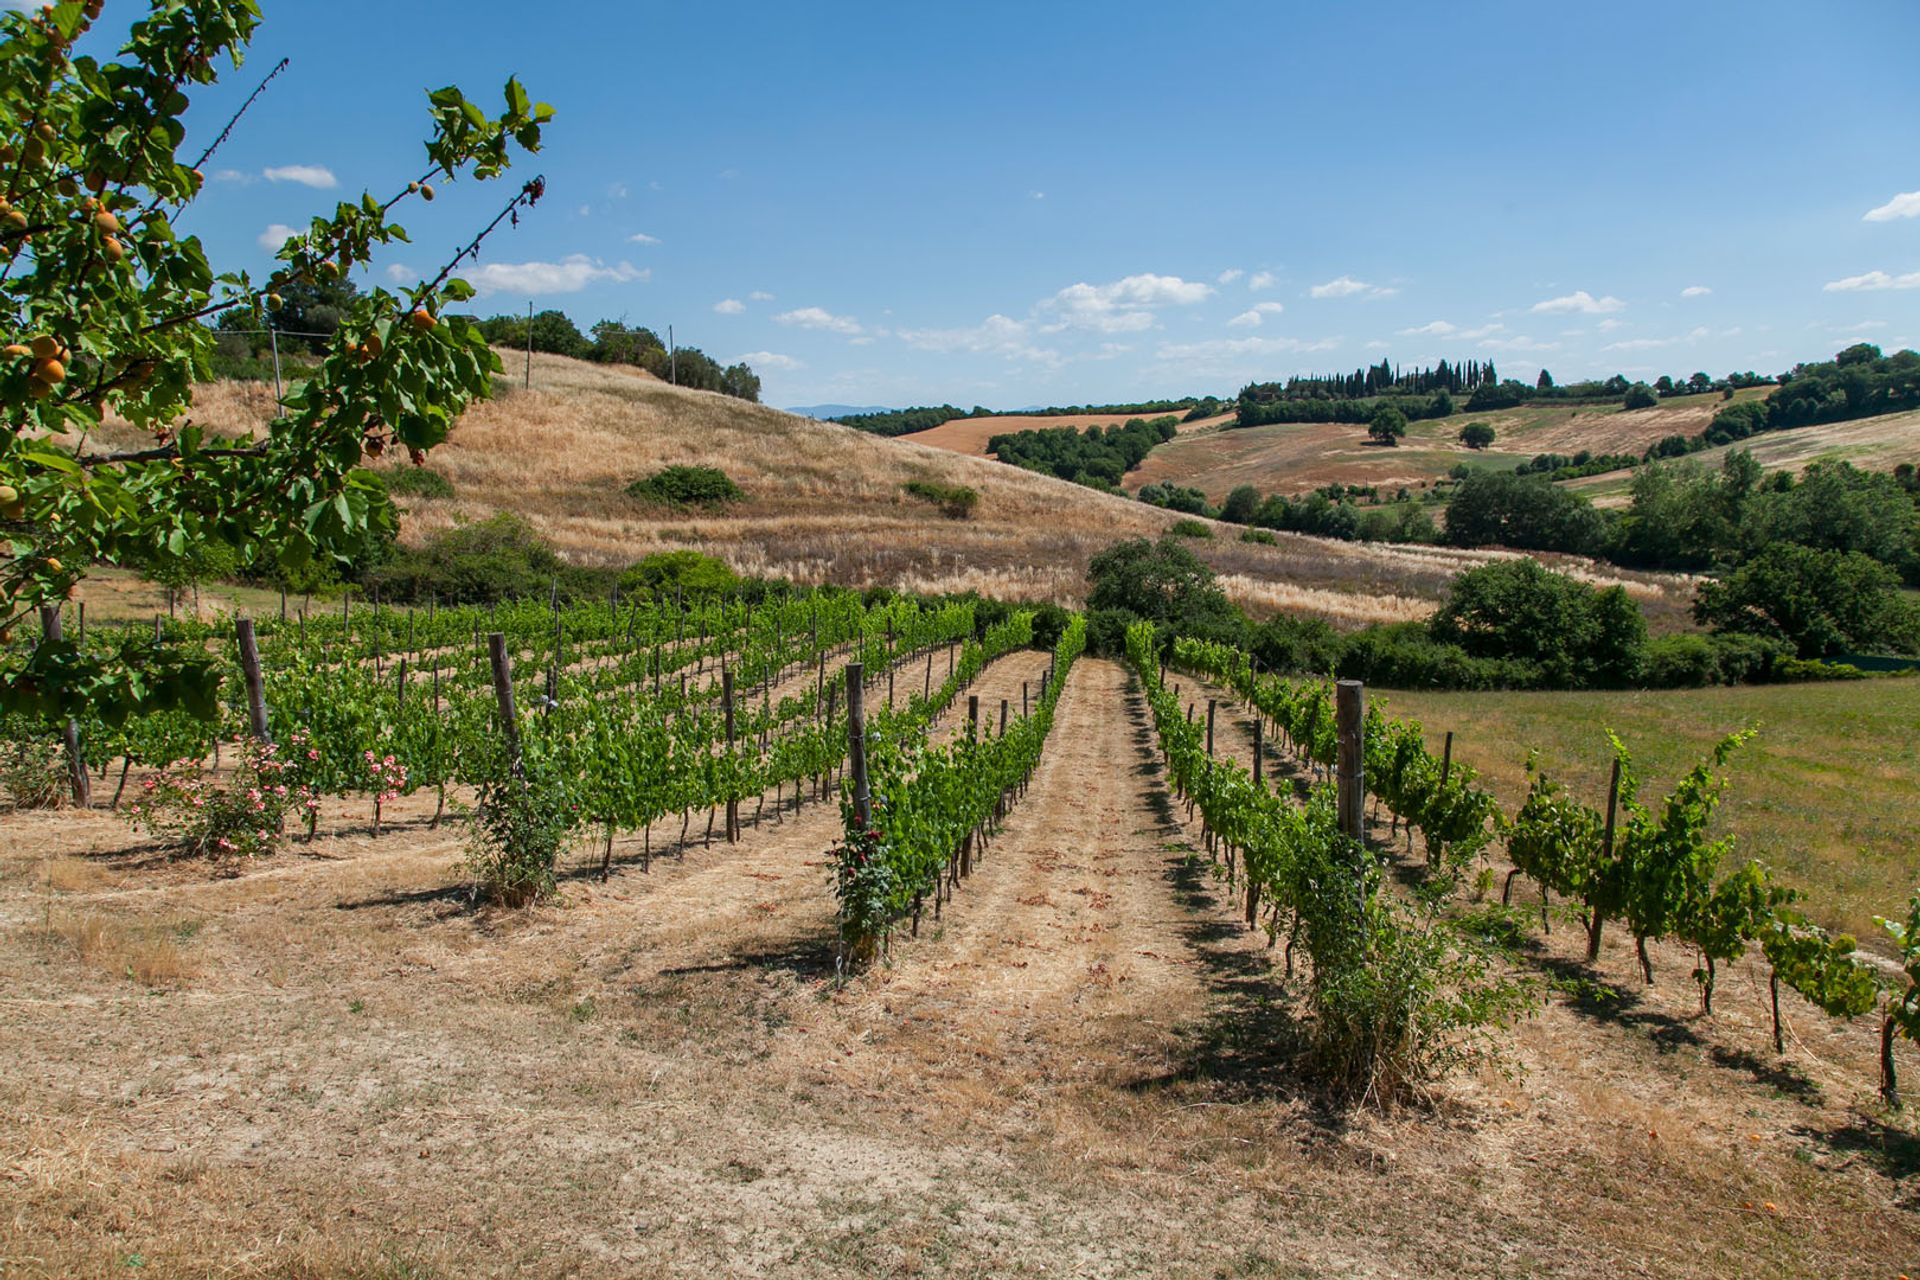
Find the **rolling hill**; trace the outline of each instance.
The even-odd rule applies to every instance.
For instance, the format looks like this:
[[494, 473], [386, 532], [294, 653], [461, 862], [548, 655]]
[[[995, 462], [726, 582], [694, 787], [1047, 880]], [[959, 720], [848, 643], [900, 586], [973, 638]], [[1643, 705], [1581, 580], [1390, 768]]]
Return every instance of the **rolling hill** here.
[[[1180, 519], [1177, 514], [980, 458], [903, 439], [891, 440], [710, 393], [677, 388], [610, 366], [539, 354], [530, 391], [504, 380], [498, 398], [473, 407], [429, 463], [455, 487], [451, 499], [404, 499], [403, 539], [416, 542], [455, 524], [506, 511], [524, 516], [566, 556], [582, 563], [623, 564], [663, 549], [695, 548], [721, 557], [744, 573], [818, 582], [1079, 603], [1090, 558], [1123, 537], [1156, 536]], [[1257, 613], [1293, 609], [1349, 625], [1423, 617], [1434, 608], [1454, 573], [1502, 553], [1344, 543], [1281, 533], [1273, 546], [1239, 542], [1236, 526], [1217, 525], [1213, 537], [1192, 544], [1221, 574], [1228, 593]], [[746, 491], [747, 499], [722, 512], [680, 511], [649, 505], [623, 493], [630, 482], [673, 463], [720, 466]], [[215, 429], [241, 433], [261, 425], [272, 407], [271, 389], [258, 383], [220, 383], [204, 387], [195, 417]], [[1599, 581], [1626, 583], [1658, 627], [1680, 618], [1691, 595], [1690, 581], [1570, 561], [1568, 566]], [[902, 487], [914, 479], [972, 487], [981, 495], [973, 518], [955, 521]]]
[[[1096, 426], [1118, 426], [1134, 419], [1159, 417], [1164, 415], [1131, 414], [1037, 415], [1001, 415], [990, 417], [955, 419], [934, 428], [900, 437], [911, 442], [978, 457], [989, 457], [988, 443], [994, 436], [1012, 432], [1068, 427], [1080, 429]], [[1178, 425], [1179, 434], [1185, 435], [1216, 428], [1232, 420], [1233, 414], [1229, 413]]]

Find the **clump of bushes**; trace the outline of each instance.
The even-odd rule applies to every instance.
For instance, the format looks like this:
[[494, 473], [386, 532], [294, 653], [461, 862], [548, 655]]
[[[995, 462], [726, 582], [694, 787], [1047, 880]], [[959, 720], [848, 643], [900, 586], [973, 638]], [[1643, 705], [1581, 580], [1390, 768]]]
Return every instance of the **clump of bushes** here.
[[677, 550], [649, 554], [619, 575], [619, 588], [624, 595], [642, 592], [691, 595], [727, 593], [739, 586], [740, 578], [730, 566], [717, 558], [692, 550]]
[[1239, 540], [1244, 543], [1248, 543], [1271, 546], [1277, 545], [1277, 537], [1273, 532], [1262, 529], [1249, 528], [1242, 531]]
[[723, 507], [745, 497], [740, 487], [719, 468], [674, 464], [629, 485], [626, 492], [629, 496], [645, 501], [675, 507], [697, 506], [711, 508]]
[[1176, 522], [1167, 528], [1167, 533], [1172, 536], [1200, 539], [1212, 538], [1211, 528], [1203, 521], [1192, 519], [1185, 519]]
[[951, 519], [968, 519], [979, 504], [979, 494], [974, 488], [962, 485], [950, 485], [924, 480], [915, 480], [904, 483], [903, 488], [908, 494], [939, 506], [943, 514]]
[[455, 495], [454, 485], [443, 475], [426, 467], [410, 467], [397, 470], [385, 477], [389, 494], [427, 499], [452, 499]]

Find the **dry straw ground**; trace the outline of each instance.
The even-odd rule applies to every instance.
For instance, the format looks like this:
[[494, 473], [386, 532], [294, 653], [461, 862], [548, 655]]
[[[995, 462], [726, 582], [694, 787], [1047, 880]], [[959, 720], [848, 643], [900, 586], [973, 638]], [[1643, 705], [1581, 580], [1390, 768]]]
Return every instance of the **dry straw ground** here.
[[[320, 843], [229, 871], [163, 861], [105, 813], [6, 815], [0, 873], [0, 1271], [9, 1276], [1101, 1276], [1894, 1276], [1920, 1255], [1916, 1138], [1873, 1106], [1871, 1035], [1790, 1006], [1794, 1035], [1784, 1059], [1767, 1051], [1760, 974], [1746, 965], [1725, 979], [1718, 1016], [1698, 1017], [1681, 955], [1658, 952], [1662, 986], [1642, 991], [1616, 945], [1596, 975], [1580, 974], [1565, 927], [1525, 963], [1564, 986], [1545, 1012], [1506, 1039], [1505, 1069], [1464, 1076], [1422, 1113], [1334, 1115], [1303, 1093], [1286, 1047], [1298, 1009], [1270, 978], [1271, 955], [1187, 853], [1198, 835], [1167, 798], [1138, 693], [1119, 666], [1089, 660], [1072, 675], [1035, 785], [943, 919], [895, 945], [889, 965], [841, 990], [829, 984], [832, 908], [824, 862], [838, 816], [824, 803], [640, 870], [638, 837], [622, 839], [613, 881], [569, 875], [560, 903], [514, 914], [474, 908], [461, 886], [458, 827], [427, 831], [422, 797], [376, 842], [361, 808], [330, 808]], [[1014, 694], [1033, 663], [1019, 656], [995, 665], [976, 690], [987, 705]], [[1224, 747], [1245, 755], [1247, 725], [1228, 715]]]
[[[1017, 431], [1047, 429], [1070, 426], [1079, 429], [1095, 426], [1117, 426], [1136, 419], [1149, 419], [1165, 415], [1147, 414], [1082, 414], [1078, 415], [1007, 415], [979, 418], [955, 419], [934, 428], [900, 437], [911, 442], [979, 457], [989, 456], [987, 445], [993, 436]], [[1182, 435], [1214, 429], [1232, 420], [1233, 414], [1223, 414], [1189, 423], [1182, 421], [1177, 428]]]

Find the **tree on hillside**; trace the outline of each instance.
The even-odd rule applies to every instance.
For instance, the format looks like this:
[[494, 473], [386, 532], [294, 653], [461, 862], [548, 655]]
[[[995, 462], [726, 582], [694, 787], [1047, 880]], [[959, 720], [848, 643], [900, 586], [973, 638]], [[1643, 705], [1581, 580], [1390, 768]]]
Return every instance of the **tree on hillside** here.
[[[536, 151], [551, 111], [508, 80], [504, 111], [492, 117], [453, 87], [430, 92], [426, 170], [391, 194], [343, 202], [279, 248], [276, 267], [257, 285], [246, 273], [216, 275], [197, 238], [176, 235], [174, 221], [199, 196], [214, 147], [180, 158], [191, 93], [217, 82], [216, 58], [239, 62], [259, 20], [256, 0], [156, 1], [112, 63], [70, 56], [100, 6], [71, 3], [0, 17], [0, 144], [10, 158], [9, 211], [0, 226], [0, 299], [14, 343], [0, 355], [0, 401], [14, 430], [0, 435], [0, 526], [12, 554], [0, 564], [0, 639], [41, 604], [61, 601], [96, 562], [139, 563], [161, 572], [223, 544], [242, 572], [276, 563], [289, 568], [351, 555], [372, 535], [378, 495], [358, 471], [362, 458], [402, 448], [421, 461], [471, 399], [489, 394], [498, 362], [475, 327], [444, 309], [474, 295], [454, 274], [459, 263], [545, 191], [539, 178], [522, 185], [494, 220], [433, 278], [396, 294], [380, 287], [349, 299], [321, 359], [259, 440], [214, 438], [190, 419], [197, 379], [216, 345], [210, 320], [232, 310], [271, 311], [297, 288], [342, 281], [380, 245], [406, 238], [390, 214], [437, 182], [501, 177], [514, 147]], [[37, 715], [125, 714], [173, 705], [209, 709], [220, 676], [206, 649], [129, 640], [115, 653], [51, 643], [0, 657], [0, 708]], [[147, 447], [113, 451], [90, 434], [111, 413], [151, 435]]]
[[1213, 571], [1182, 543], [1169, 537], [1155, 542], [1140, 538], [1118, 543], [1094, 557], [1089, 568], [1088, 609], [1118, 611], [1175, 627], [1182, 634], [1205, 636], [1237, 636], [1241, 629], [1240, 615], [1216, 583]]
[[1539, 476], [1523, 476], [1491, 471], [1473, 471], [1462, 481], [1447, 505], [1446, 518], [1447, 541], [1460, 547], [1503, 546], [1512, 548], [1594, 554], [1605, 545], [1607, 528], [1603, 517], [1586, 499]]
[[1536, 389], [1543, 392], [1551, 391], [1555, 385], [1553, 377], [1547, 369], [1542, 368], [1537, 378]]
[[1551, 572], [1530, 558], [1517, 558], [1470, 569], [1455, 578], [1444, 606], [1433, 616], [1428, 630], [1436, 641], [1457, 645], [1475, 657], [1517, 659], [1537, 665], [1552, 684], [1560, 686], [1619, 685], [1637, 677], [1646, 647], [1646, 626], [1638, 607], [1620, 586], [1600, 590], [1569, 576]]
[[1802, 657], [1818, 658], [1859, 651], [1920, 652], [1920, 609], [1899, 594], [1897, 574], [1860, 552], [1841, 552], [1780, 543], [1767, 548], [1721, 580], [1702, 583], [1693, 608], [1696, 620], [1716, 630], [1781, 639], [1793, 644]]
[[1636, 383], [1625, 391], [1623, 406], [1625, 410], [1637, 410], [1658, 407], [1658, 398], [1654, 391], [1643, 383]]
[[1239, 524], [1250, 524], [1260, 504], [1261, 496], [1253, 485], [1241, 485], [1232, 490], [1220, 510], [1220, 519]]
[[1406, 434], [1408, 427], [1406, 415], [1399, 409], [1391, 405], [1384, 405], [1374, 413], [1368, 425], [1368, 435], [1377, 442], [1389, 446], [1397, 446], [1398, 439]]
[[1495, 428], [1484, 422], [1474, 422], [1464, 425], [1459, 434], [1460, 441], [1471, 449], [1483, 450], [1491, 446], [1496, 437]]

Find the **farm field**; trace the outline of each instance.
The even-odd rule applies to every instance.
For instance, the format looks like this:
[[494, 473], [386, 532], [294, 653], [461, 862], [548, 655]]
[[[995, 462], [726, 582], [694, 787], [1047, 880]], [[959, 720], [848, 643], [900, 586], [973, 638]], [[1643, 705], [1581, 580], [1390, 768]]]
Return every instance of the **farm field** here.
[[[1618, 998], [1576, 985], [1502, 1039], [1505, 1069], [1458, 1076], [1427, 1111], [1326, 1113], [1299, 1089], [1288, 1045], [1299, 1010], [1278, 984], [1264, 936], [1240, 926], [1236, 901], [1193, 858], [1200, 831], [1170, 799], [1138, 683], [1120, 664], [1084, 658], [1072, 671], [1033, 784], [939, 920], [895, 941], [889, 962], [843, 988], [831, 985], [834, 905], [824, 859], [840, 828], [831, 803], [749, 823], [740, 845], [675, 844], [677, 822], [652, 831], [652, 869], [641, 871], [638, 832], [623, 835], [605, 885], [595, 849], [575, 855], [556, 903], [521, 912], [474, 907], [459, 871], [461, 825], [428, 830], [429, 796], [402, 802], [376, 841], [361, 806], [327, 808], [318, 842], [223, 872], [161, 859], [105, 812], [11, 814], [0, 854], [0, 972], [11, 1017], [0, 1019], [0, 1149], [9, 1193], [0, 1253], [17, 1274], [508, 1275], [1513, 1275], [1895, 1275], [1920, 1248], [1908, 1202], [1920, 1150], [1873, 1105], [1873, 1036], [1793, 1006], [1789, 1055], [1770, 1056], [1761, 977], [1748, 962], [1726, 977], [1720, 1012], [1701, 1017], [1678, 949], [1655, 948], [1663, 984], [1643, 990], [1616, 939], [1596, 975]], [[1033, 675], [1033, 656], [1015, 653], [988, 667], [971, 691], [988, 706]], [[1572, 930], [1560, 929], [1519, 963], [1572, 972]], [[1247, 759], [1251, 725], [1223, 706], [1221, 750]]]
[[[1301, 493], [1332, 483], [1417, 488], [1443, 478], [1457, 464], [1508, 470], [1541, 453], [1638, 452], [1670, 434], [1696, 435], [1724, 404], [1717, 396], [1683, 397], [1655, 408], [1628, 412], [1615, 405], [1525, 405], [1511, 410], [1456, 414], [1444, 420], [1414, 421], [1399, 446], [1384, 448], [1369, 442], [1364, 425], [1330, 423], [1272, 424], [1179, 438], [1158, 447], [1123, 482], [1130, 493], [1155, 482], [1200, 488], [1217, 504], [1234, 488], [1249, 483], [1262, 492]], [[1496, 430], [1496, 443], [1487, 450], [1473, 451], [1458, 442], [1458, 433], [1467, 422], [1485, 422]], [[1765, 392], [1759, 389], [1738, 392], [1736, 400]]]
[[[992, 417], [956, 419], [933, 428], [899, 437], [910, 442], [978, 457], [990, 457], [987, 445], [993, 436], [1012, 432], [1068, 427], [1083, 429], [1094, 426], [1119, 426], [1137, 418], [1151, 419], [1163, 415], [1146, 414], [1039, 415], [1004, 415]], [[1215, 429], [1233, 420], [1233, 414], [1227, 413], [1189, 423], [1181, 420], [1177, 429], [1182, 436]]]
[[1592, 801], [1605, 795], [1611, 759], [1604, 732], [1610, 728], [1627, 742], [1645, 778], [1643, 800], [1651, 804], [1723, 735], [1750, 726], [1760, 731], [1730, 762], [1731, 789], [1714, 828], [1738, 836], [1734, 857], [1760, 857], [1809, 898], [1809, 909], [1831, 927], [1854, 932], [1868, 947], [1883, 947], [1873, 916], [1895, 914], [1920, 878], [1912, 831], [1920, 820], [1920, 680], [1905, 678], [1853, 682], [1609, 693], [1382, 693], [1392, 710], [1421, 721], [1436, 748], [1446, 730], [1456, 730], [1455, 753], [1484, 774], [1509, 810], [1525, 795], [1525, 754], [1537, 747], [1544, 768]]
[[[1804, 472], [1808, 466], [1821, 461], [1844, 461], [1865, 470], [1889, 471], [1901, 463], [1920, 462], [1920, 413], [1906, 412], [1860, 420], [1816, 425], [1760, 435], [1734, 445], [1706, 450], [1691, 456], [1704, 467], [1717, 470], [1729, 451], [1744, 449], [1767, 471]], [[1566, 482], [1566, 487], [1581, 491], [1601, 506], [1624, 505], [1631, 492], [1631, 472], [1613, 472]]]

